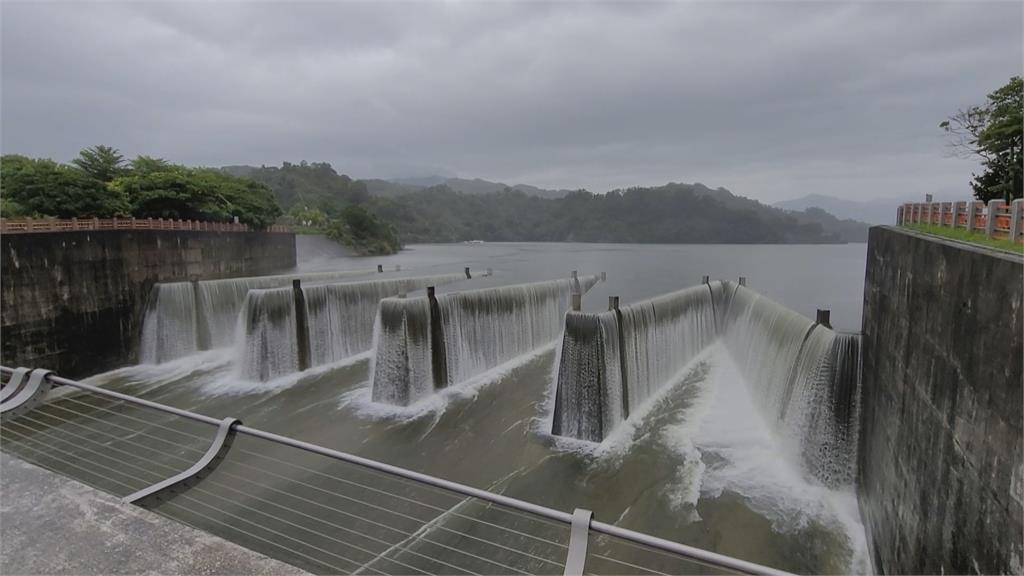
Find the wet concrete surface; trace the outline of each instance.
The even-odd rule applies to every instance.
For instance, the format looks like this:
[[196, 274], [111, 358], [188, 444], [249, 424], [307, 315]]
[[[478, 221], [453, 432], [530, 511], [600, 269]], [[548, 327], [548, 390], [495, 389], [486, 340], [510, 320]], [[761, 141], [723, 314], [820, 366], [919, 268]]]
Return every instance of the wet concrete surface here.
[[238, 546], [220, 538], [192, 528], [133, 505], [125, 504], [115, 497], [7, 454], [0, 454], [0, 574], [247, 574], [258, 575], [281, 574], [306, 574], [302, 570]]

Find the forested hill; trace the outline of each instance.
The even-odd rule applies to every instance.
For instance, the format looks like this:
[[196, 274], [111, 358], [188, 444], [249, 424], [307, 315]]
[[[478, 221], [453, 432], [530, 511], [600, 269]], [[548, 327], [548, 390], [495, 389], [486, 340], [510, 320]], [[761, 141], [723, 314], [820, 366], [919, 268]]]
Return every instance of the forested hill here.
[[489, 194], [501, 192], [507, 189], [518, 190], [528, 195], [546, 198], [558, 198], [563, 197], [572, 191], [563, 189], [559, 190], [544, 189], [524, 184], [509, 185], [499, 182], [493, 182], [477, 178], [473, 179], [436, 177], [426, 177], [421, 179], [405, 179], [393, 180], [371, 179], [364, 180], [371, 195], [392, 197], [421, 191], [428, 188], [443, 185], [457, 192], [468, 194]]
[[317, 209], [333, 215], [346, 205], [361, 205], [395, 228], [402, 243], [433, 242], [455, 242], [480, 239], [490, 241], [564, 241], [646, 243], [821, 243], [866, 241], [867, 225], [857, 221], [837, 219], [819, 208], [796, 212], [774, 208], [734, 194], [723, 188], [712, 189], [701, 184], [673, 184], [652, 188], [636, 188], [604, 194], [546, 190], [528, 186], [511, 187], [478, 179], [436, 178], [444, 184], [426, 187], [417, 182], [396, 182], [381, 180], [355, 180], [336, 172], [328, 163], [285, 163], [280, 167], [232, 166], [223, 169], [234, 175], [252, 178], [270, 187], [283, 209], [293, 215], [297, 209]]
[[366, 205], [382, 219], [396, 227], [403, 242], [454, 242], [479, 239], [490, 241], [562, 241], [640, 243], [828, 243], [865, 241], [867, 225], [851, 221], [840, 221], [823, 211], [788, 212], [733, 195], [723, 189], [712, 190], [699, 184], [671, 184], [654, 188], [637, 188], [600, 194], [578, 191], [561, 198], [547, 199], [510, 189], [490, 194], [462, 194], [443, 185], [393, 197], [373, 197]]

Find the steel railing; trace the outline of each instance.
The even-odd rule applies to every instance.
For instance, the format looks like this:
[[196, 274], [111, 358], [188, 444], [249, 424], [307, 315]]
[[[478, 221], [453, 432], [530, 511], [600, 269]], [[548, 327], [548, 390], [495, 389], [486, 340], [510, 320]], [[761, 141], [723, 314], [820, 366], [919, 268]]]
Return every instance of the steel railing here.
[[292, 232], [289, 227], [282, 225], [271, 225], [263, 229], [252, 228], [248, 225], [243, 223], [155, 218], [72, 218], [68, 219], [48, 218], [0, 218], [0, 233], [8, 234], [48, 232], [116, 230], [164, 230], [230, 232], [241, 232], [258, 231], [280, 233]]
[[[184, 484], [157, 490], [159, 498], [146, 507], [309, 570], [322, 573], [469, 573], [473, 574], [506, 573], [707, 573], [708, 569], [749, 574], [786, 574], [772, 568], [594, 520], [588, 510], [566, 512], [236, 423], [207, 416], [39, 371], [46, 383], [80, 391], [59, 396], [3, 422], [4, 449], [123, 498], [157, 486], [201, 461], [223, 460]], [[209, 433], [211, 426], [231, 430], [236, 440], [219, 446]], [[13, 385], [14, 368], [0, 367], [5, 388]], [[0, 405], [4, 417], [13, 412], [6, 402]], [[157, 419], [153, 411], [171, 418]]]

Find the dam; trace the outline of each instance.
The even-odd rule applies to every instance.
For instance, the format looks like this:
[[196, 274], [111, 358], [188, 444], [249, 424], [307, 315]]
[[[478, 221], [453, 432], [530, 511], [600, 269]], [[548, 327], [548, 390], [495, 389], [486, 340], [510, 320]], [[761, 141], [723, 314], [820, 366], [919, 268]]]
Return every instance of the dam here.
[[852, 482], [856, 455], [856, 433], [860, 380], [859, 334], [839, 334], [734, 282], [715, 281], [602, 313], [568, 312], [557, 375], [552, 433], [595, 442], [601, 442], [635, 410], [684, 377], [684, 369], [699, 354], [719, 340], [742, 373], [763, 414], [780, 436], [794, 444], [810, 474], [827, 485], [843, 485]]
[[[646, 248], [567, 247], [486, 245], [417, 248], [416, 252], [381, 261], [386, 274], [353, 258], [323, 277], [321, 270], [207, 286], [200, 280], [154, 290], [146, 308], [146, 360], [56, 388], [47, 401], [3, 424], [4, 452], [125, 499], [170, 477], [204, 455], [219, 425], [239, 430], [214, 470], [177, 495], [144, 507], [312, 573], [553, 573], [568, 569], [573, 507], [593, 512], [584, 566], [587, 573], [705, 573], [709, 570], [812, 573], [913, 572], [906, 543], [897, 554], [887, 543], [894, 534], [932, 543], [931, 535], [900, 523], [925, 511], [892, 500], [899, 489], [908, 503], [916, 488], [878, 445], [878, 419], [896, 403], [878, 401], [878, 382], [911, 347], [880, 356], [877, 328], [861, 333], [863, 247], [794, 248], [779, 254], [770, 247]], [[1008, 552], [982, 556], [966, 543], [962, 555], [997, 567], [1013, 555], [1010, 539], [1000, 535]], [[791, 281], [837, 262], [835, 275], [810, 286]], [[878, 306], [898, 304], [873, 296], [862, 326], [879, 326]], [[607, 280], [567, 273], [565, 262], [583, 271], [608, 270]], [[752, 565], [699, 563], [701, 549], [715, 562], [737, 559]], [[813, 319], [821, 307], [832, 307], [831, 323]], [[494, 275], [453, 273], [466, 267], [494, 270]], [[129, 396], [167, 408], [159, 410], [128, 401]], [[774, 277], [763, 261], [788, 272]], [[949, 505], [950, 522], [965, 509]], [[306, 360], [300, 360], [303, 334], [308, 343]], [[900, 425], [924, 425], [917, 417]]]

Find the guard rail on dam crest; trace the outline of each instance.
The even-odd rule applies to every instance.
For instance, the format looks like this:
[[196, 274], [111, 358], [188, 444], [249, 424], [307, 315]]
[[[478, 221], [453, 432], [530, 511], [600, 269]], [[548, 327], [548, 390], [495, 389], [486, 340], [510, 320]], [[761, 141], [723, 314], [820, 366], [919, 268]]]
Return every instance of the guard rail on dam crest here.
[[980, 201], [907, 203], [897, 208], [896, 220], [898, 224], [926, 224], [954, 228], [960, 228], [985, 234], [989, 238], [1003, 239], [1018, 243], [1024, 243], [1024, 199], [1015, 199], [1009, 204], [1002, 200], [992, 200], [987, 203]]
[[0, 218], [0, 234], [82, 231], [118, 230], [163, 230], [229, 232], [242, 232], [257, 231], [279, 233], [288, 233], [292, 231], [285, 225], [271, 225], [264, 229], [251, 228], [248, 224], [232, 222], [199, 221], [164, 218], [114, 218], [109, 219], [91, 218], [56, 219], [52, 218], [39, 219], [27, 218], [12, 219]]
[[[232, 418], [214, 418], [56, 376], [48, 370], [1, 367], [0, 414], [4, 450], [40, 466], [74, 477], [94, 487], [316, 573], [427, 574], [548, 574], [695, 573], [720, 572], [784, 574], [778, 570], [597, 521], [588, 510], [560, 511], [250, 427]], [[52, 386], [67, 389], [48, 396]]]

